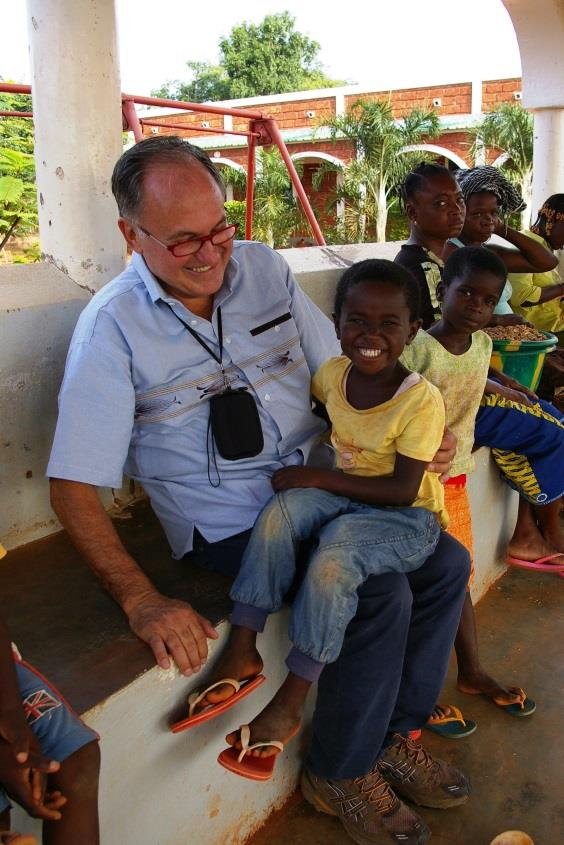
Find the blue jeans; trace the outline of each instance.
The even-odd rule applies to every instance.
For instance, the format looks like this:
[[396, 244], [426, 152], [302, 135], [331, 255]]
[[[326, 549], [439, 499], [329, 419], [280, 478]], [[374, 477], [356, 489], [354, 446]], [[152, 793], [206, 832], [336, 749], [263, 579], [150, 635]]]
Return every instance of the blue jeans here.
[[256, 522], [230, 594], [235, 603], [230, 622], [263, 631], [267, 615], [280, 609], [296, 575], [296, 559], [300, 545], [316, 536], [317, 544], [309, 556], [306, 572], [293, 602], [289, 635], [294, 647], [287, 661], [289, 670], [311, 682], [317, 681], [324, 665], [336, 660], [341, 650], [346, 629], [356, 612], [358, 604], [358, 589], [370, 576], [393, 572], [406, 573], [419, 568], [436, 547], [441, 532], [436, 517], [431, 511], [421, 508], [385, 508], [366, 505], [319, 489], [299, 488], [276, 494], [265, 507]]
[[[419, 569], [411, 573], [371, 576], [358, 588], [358, 611], [347, 628], [341, 653], [336, 661], [326, 666], [320, 678], [312, 728], [312, 740], [307, 759], [307, 767], [320, 777], [335, 780], [364, 776], [373, 768], [389, 735], [423, 727], [439, 698], [466, 593], [470, 562], [468, 551], [446, 532], [441, 531], [437, 548]], [[208, 543], [200, 537], [191, 559], [202, 567], [233, 576], [237, 574], [251, 531], [247, 530], [215, 543]]]

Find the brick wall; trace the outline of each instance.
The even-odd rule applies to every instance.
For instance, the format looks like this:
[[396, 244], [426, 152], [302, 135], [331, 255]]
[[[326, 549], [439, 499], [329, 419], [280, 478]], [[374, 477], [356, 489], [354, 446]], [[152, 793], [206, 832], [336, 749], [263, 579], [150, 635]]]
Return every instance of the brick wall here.
[[506, 102], [515, 102], [514, 92], [521, 91], [522, 82], [520, 78], [515, 78], [511, 79], [493, 80], [483, 82], [482, 87], [482, 108], [483, 112], [491, 112], [499, 103]]
[[387, 92], [377, 92], [359, 95], [352, 95], [345, 97], [347, 110], [358, 99], [369, 101], [391, 101], [394, 117], [400, 117], [415, 109], [424, 109], [431, 108], [433, 99], [441, 98], [441, 107], [433, 107], [438, 115], [466, 114], [471, 112], [471, 83], [466, 83], [418, 88]]
[[[317, 99], [297, 100], [279, 103], [275, 102], [249, 107], [250, 110], [264, 112], [276, 120], [280, 129], [290, 129], [298, 127], [313, 126], [320, 120], [335, 115], [335, 97], [326, 97]], [[233, 128], [237, 130], [247, 130], [248, 122], [241, 118], [234, 118]], [[311, 111], [315, 112], [315, 117], [307, 118], [307, 113]]]

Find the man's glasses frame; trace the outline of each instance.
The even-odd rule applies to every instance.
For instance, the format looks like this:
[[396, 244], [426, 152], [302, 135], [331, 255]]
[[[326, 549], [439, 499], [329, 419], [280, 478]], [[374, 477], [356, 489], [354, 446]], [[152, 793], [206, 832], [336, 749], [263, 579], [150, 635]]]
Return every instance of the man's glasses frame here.
[[200, 250], [204, 242], [209, 241], [214, 245], [220, 245], [234, 239], [238, 228], [238, 224], [230, 224], [221, 229], [204, 236], [193, 238], [170, 245], [168, 245], [159, 239], [139, 224], [135, 224], [140, 231], [170, 252], [173, 256], [179, 258], [188, 256], [194, 254]]

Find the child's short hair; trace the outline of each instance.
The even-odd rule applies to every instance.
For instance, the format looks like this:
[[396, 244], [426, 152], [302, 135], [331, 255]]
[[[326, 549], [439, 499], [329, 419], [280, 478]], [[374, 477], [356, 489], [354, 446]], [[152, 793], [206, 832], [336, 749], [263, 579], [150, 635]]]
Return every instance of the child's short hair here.
[[446, 287], [454, 280], [466, 277], [470, 272], [488, 272], [500, 279], [500, 291], [507, 280], [507, 271], [503, 262], [493, 251], [483, 247], [464, 247], [455, 250], [447, 260], [442, 275], [442, 281]]
[[397, 288], [403, 292], [410, 315], [410, 321], [418, 320], [420, 312], [420, 292], [418, 282], [410, 271], [400, 265], [384, 259], [368, 259], [354, 264], [345, 271], [337, 286], [334, 307], [335, 316], [339, 320], [345, 299], [349, 290], [356, 285], [362, 282], [367, 282], [377, 284], [388, 284]]
[[441, 176], [448, 175], [454, 178], [453, 173], [445, 166], [430, 162], [423, 161], [411, 170], [405, 177], [400, 188], [400, 198], [404, 209], [407, 202], [414, 199], [416, 193], [424, 190], [426, 180], [435, 176]]

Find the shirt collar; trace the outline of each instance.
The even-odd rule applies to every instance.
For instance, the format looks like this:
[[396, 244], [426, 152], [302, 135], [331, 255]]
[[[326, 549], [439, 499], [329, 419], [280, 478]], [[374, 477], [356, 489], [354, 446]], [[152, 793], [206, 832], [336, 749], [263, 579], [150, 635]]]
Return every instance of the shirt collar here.
[[[175, 298], [166, 292], [157, 278], [149, 269], [143, 257], [140, 253], [134, 252], [131, 260], [131, 264], [145, 285], [153, 304], [160, 300], [171, 303], [178, 302]], [[215, 306], [225, 301], [232, 292], [235, 278], [239, 269], [239, 263], [232, 255], [228, 263], [225, 271], [223, 284], [215, 299]]]

